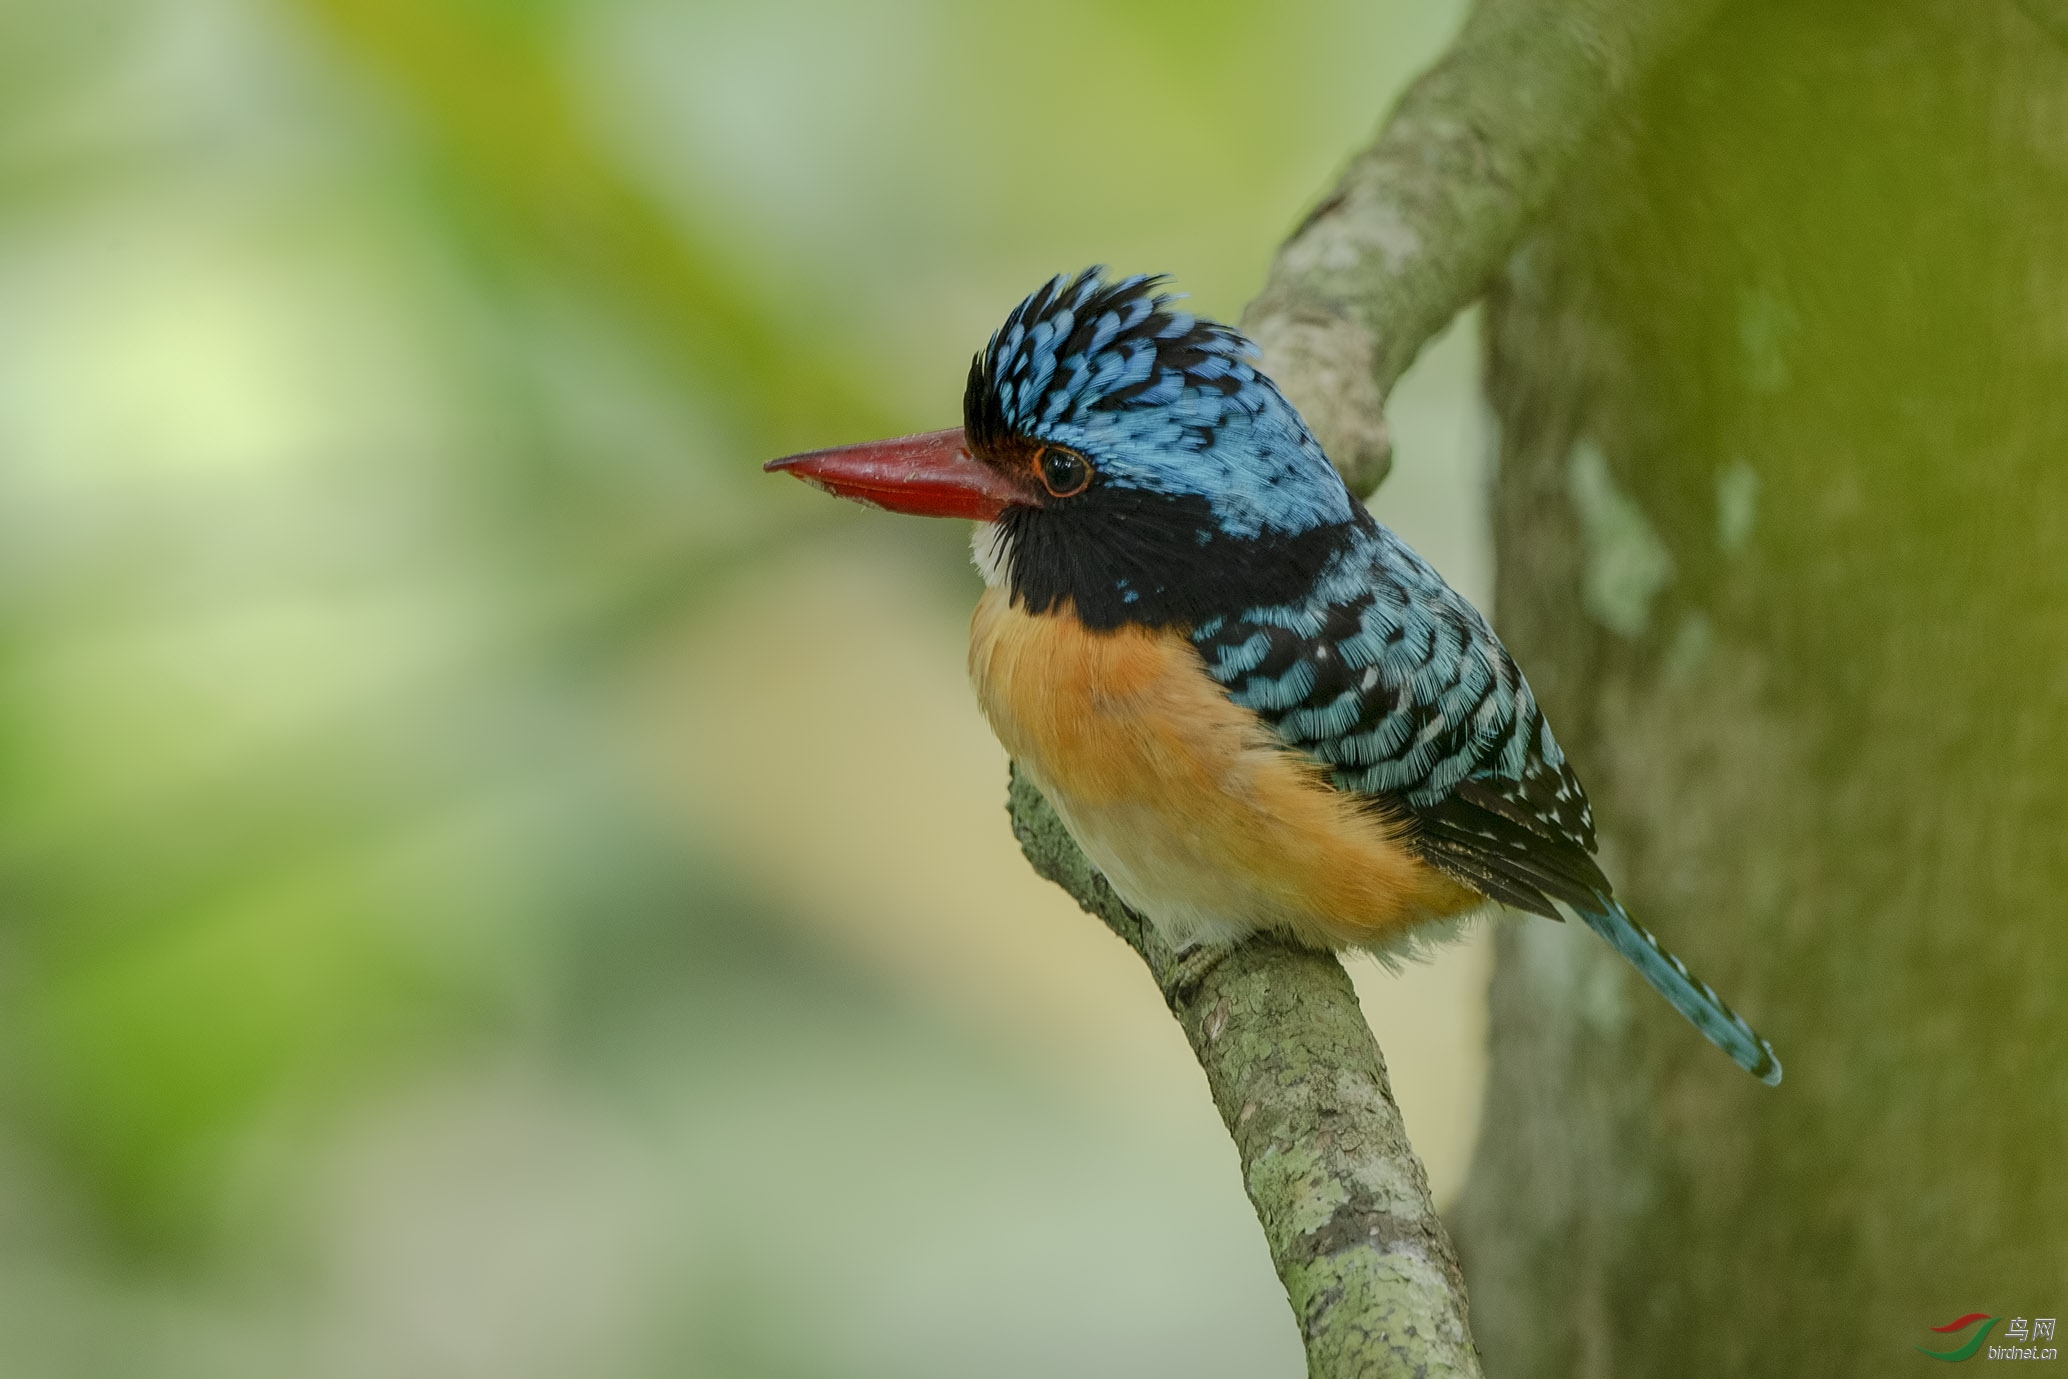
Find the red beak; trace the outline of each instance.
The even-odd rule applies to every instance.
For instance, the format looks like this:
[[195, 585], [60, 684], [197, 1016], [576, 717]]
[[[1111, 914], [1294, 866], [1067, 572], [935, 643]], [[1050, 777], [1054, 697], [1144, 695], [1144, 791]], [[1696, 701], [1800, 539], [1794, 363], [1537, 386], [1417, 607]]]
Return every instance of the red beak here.
[[1030, 497], [1001, 473], [971, 456], [962, 427], [929, 433], [807, 453], [770, 461], [763, 467], [770, 472], [787, 472], [834, 495], [898, 513], [994, 521], [1009, 505], [1028, 505]]

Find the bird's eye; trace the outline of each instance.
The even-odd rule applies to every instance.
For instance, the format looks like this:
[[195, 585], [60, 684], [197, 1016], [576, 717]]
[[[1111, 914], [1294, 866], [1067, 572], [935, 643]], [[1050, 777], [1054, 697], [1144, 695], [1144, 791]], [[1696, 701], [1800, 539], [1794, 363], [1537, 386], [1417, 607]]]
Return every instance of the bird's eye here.
[[1057, 447], [1049, 447], [1042, 450], [1036, 458], [1036, 469], [1051, 495], [1058, 498], [1070, 497], [1082, 492], [1088, 487], [1092, 477], [1092, 466], [1079, 454]]

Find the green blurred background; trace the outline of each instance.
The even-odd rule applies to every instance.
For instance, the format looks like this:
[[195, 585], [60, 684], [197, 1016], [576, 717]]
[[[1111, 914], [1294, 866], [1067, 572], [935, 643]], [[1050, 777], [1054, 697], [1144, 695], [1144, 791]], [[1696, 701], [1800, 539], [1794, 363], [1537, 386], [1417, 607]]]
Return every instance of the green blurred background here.
[[[1459, 3], [1020, 5], [642, 0], [0, 0], [0, 1373], [8, 1376], [1297, 1375], [1301, 1352], [1200, 1075], [1133, 956], [1020, 862], [1003, 816], [1004, 764], [961, 679], [971, 575], [958, 528], [860, 512], [759, 472], [783, 451], [955, 423], [968, 356], [1026, 290], [1091, 262], [1171, 272], [1205, 312], [1235, 317], [1279, 240], [1460, 18]], [[1481, 1085], [1485, 945], [1470, 942], [1399, 978], [1356, 972], [1441, 1200], [1460, 1186]], [[1395, 399], [1399, 465], [1375, 506], [1475, 598], [1489, 586], [1471, 322], [1426, 355]]]

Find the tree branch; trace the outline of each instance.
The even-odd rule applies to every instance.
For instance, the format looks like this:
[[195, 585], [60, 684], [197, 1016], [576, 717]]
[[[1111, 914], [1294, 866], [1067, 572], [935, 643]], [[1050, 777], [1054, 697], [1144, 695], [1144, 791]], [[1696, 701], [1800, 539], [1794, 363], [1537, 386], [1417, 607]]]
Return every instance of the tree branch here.
[[1354, 492], [1368, 496], [1390, 467], [1390, 443], [1383, 411], [1386, 396], [1423, 346], [1483, 290], [1548, 199], [1565, 170], [1617, 101], [1706, 18], [1719, 0], [1479, 0], [1451, 49], [1406, 92], [1372, 144], [1353, 158], [1337, 183], [1281, 248], [1264, 290], [1245, 311], [1243, 327], [1263, 352], [1266, 369], [1301, 411]]
[[[1383, 400], [1424, 344], [1485, 288], [1613, 104], [1708, 15], [1717, 0], [1480, 0], [1453, 48], [1406, 93], [1372, 145], [1359, 155], [1278, 254], [1265, 290], [1243, 317], [1269, 371], [1303, 413], [1355, 493], [1370, 494], [1391, 465]], [[1461, 1272], [1389, 1088], [1384, 1063], [1346, 974], [1335, 957], [1264, 938], [1237, 947], [1201, 975], [1188, 971], [1154, 929], [1123, 904], [1074, 844], [1039, 791], [1015, 773], [1009, 798], [1015, 832], [1034, 870], [1061, 886], [1140, 954], [1191, 1043], [1240, 1158], [1244, 1181], [1301, 1329], [1311, 1377], [1480, 1375]]]
[[1244, 1182], [1303, 1334], [1311, 1375], [1480, 1375], [1469, 1332], [1462, 1276], [1390, 1091], [1384, 1063], [1344, 969], [1332, 955], [1262, 939], [1237, 947], [1193, 982], [1157, 931], [1124, 905], [1071, 841], [1043, 796], [1016, 772], [1009, 792], [1015, 833], [1036, 872], [1060, 885], [1140, 954], [1190, 1042], [1239, 1155]]

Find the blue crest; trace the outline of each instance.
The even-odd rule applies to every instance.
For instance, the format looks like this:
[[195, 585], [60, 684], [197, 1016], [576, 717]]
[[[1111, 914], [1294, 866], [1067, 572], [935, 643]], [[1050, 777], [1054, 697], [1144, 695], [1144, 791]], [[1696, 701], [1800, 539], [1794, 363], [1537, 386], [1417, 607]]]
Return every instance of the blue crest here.
[[1255, 349], [1241, 333], [1176, 308], [1177, 297], [1158, 292], [1162, 277], [1137, 274], [1107, 283], [1096, 266], [1070, 278], [1059, 275], [1016, 307], [973, 363], [965, 398], [965, 429], [978, 453], [994, 451], [1016, 438], [1067, 446], [1089, 457], [1105, 485], [1153, 494], [1205, 499], [1221, 535], [1236, 538], [1292, 534], [1353, 519], [1353, 500], [1297, 412], [1253, 365]]

